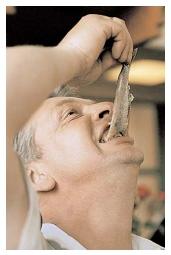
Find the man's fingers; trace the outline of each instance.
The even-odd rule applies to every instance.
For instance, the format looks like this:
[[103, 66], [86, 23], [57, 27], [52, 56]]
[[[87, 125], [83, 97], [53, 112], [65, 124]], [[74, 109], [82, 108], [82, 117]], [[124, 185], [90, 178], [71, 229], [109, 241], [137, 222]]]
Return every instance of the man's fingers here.
[[109, 51], [107, 51], [103, 56], [101, 61], [103, 62], [101, 62], [102, 68], [102, 73], [112, 66], [116, 64], [118, 62], [112, 57], [112, 53]]
[[132, 59], [133, 49], [133, 44], [131, 44], [131, 45], [128, 56], [128, 63], [130, 63]]
[[124, 62], [128, 62], [128, 59], [130, 47], [130, 43], [128, 42], [123, 51], [121, 54], [120, 58], [119, 59], [118, 58], [119, 62], [124, 63]]
[[123, 52], [127, 45], [128, 43], [129, 45], [129, 40], [127, 40], [126, 32], [125, 34], [122, 29], [119, 34], [118, 34], [116, 38], [114, 38], [114, 41], [112, 49], [112, 55], [115, 59], [119, 59], [121, 56]]
[[128, 32], [129, 44], [129, 48], [126, 62], [130, 63], [132, 59], [133, 47], [133, 42], [131, 37], [129, 33]]
[[130, 62], [131, 60], [130, 56], [131, 52], [133, 45], [131, 37], [128, 31], [125, 23], [123, 20], [116, 18], [112, 18], [112, 19], [114, 23], [112, 27], [112, 34], [114, 37], [114, 43], [112, 49], [112, 54], [113, 58], [117, 59], [121, 62]]
[[118, 59], [119, 59], [123, 51], [125, 46], [125, 42], [121, 40], [117, 41], [115, 41], [112, 48], [112, 54], [113, 58], [117, 60]]

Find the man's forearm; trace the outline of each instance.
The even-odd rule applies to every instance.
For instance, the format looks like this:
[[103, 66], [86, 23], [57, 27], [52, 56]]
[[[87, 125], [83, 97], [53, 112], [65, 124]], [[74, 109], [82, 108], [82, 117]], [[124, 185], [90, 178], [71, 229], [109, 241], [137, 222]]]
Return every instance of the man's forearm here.
[[20, 46], [7, 49], [7, 117], [10, 116], [10, 120], [13, 124], [12, 125], [15, 130], [22, 126], [27, 119], [31, 114], [56, 86], [60, 85], [65, 83], [71, 79], [76, 76], [79, 71], [79, 67], [74, 58], [71, 52], [62, 49], [58, 47], [25, 46]]

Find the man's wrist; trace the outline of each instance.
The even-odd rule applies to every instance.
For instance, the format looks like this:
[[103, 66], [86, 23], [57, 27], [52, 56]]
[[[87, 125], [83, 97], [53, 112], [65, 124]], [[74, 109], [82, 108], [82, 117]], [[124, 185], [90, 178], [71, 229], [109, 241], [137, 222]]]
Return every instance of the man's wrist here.
[[[86, 61], [83, 61], [83, 58], [81, 58], [80, 53], [77, 51], [72, 50], [72, 47], [67, 47], [67, 45], [63, 45], [65, 46], [59, 44], [58, 46], [54, 47], [56, 57], [58, 58], [59, 54], [61, 56], [60, 60], [61, 62], [60, 64], [65, 67], [66, 75], [69, 74], [69, 80], [76, 79], [74, 78], [78, 77], [84, 73], [86, 66], [85, 68]], [[59, 61], [59, 59], [56, 59], [56, 61]], [[67, 71], [68, 69], [68, 73]]]

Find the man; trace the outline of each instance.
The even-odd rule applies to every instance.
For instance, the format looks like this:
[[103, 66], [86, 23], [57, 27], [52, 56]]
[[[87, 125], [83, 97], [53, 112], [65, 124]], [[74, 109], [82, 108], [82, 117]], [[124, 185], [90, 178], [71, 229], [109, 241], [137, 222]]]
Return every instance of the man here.
[[[134, 249], [131, 233], [132, 223], [132, 215], [136, 184], [139, 167], [143, 159], [142, 153], [133, 146], [133, 140], [127, 136], [114, 139], [107, 143], [101, 143], [102, 139], [106, 134], [111, 119], [112, 103], [99, 103], [79, 98], [67, 97], [59, 90], [58, 97], [51, 97], [40, 104], [55, 87], [66, 83], [78, 85], [95, 81], [106, 69], [115, 64], [117, 60], [121, 62], [130, 62], [132, 55], [133, 44], [124, 22], [119, 19], [96, 15], [89, 15], [82, 18], [78, 23], [65, 37], [58, 46], [52, 48], [36, 47], [20, 47], [8, 50], [7, 55], [7, 122], [8, 170], [9, 178], [15, 176], [15, 183], [11, 182], [9, 186], [10, 199], [7, 201], [8, 211], [16, 217], [14, 223], [10, 214], [9, 216], [11, 235], [16, 237], [14, 243], [9, 245], [21, 249], [58, 249], [60, 244], [46, 241], [40, 233], [40, 219], [35, 194], [28, 183], [26, 187], [22, 180], [22, 173], [18, 172], [19, 165], [12, 150], [13, 139], [15, 135], [15, 149], [20, 157], [25, 171], [38, 195], [40, 211], [44, 222], [51, 223], [59, 227], [82, 244], [87, 249]], [[101, 54], [104, 48], [105, 43], [110, 37], [114, 38], [112, 51]], [[18, 231], [14, 228], [16, 223]], [[21, 204], [16, 204], [17, 199]], [[30, 209], [27, 215], [28, 205]], [[28, 193], [30, 201], [28, 202]]]

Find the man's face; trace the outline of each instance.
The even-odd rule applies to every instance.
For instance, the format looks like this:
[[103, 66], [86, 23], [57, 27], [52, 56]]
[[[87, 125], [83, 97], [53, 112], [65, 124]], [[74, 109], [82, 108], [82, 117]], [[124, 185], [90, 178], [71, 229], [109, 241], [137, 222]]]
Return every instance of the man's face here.
[[133, 140], [127, 137], [121, 137], [115, 138], [106, 143], [102, 142], [104, 136], [107, 132], [111, 118], [113, 103], [109, 102], [105, 102], [97, 103], [92, 101], [79, 98], [69, 97], [59, 97], [47, 99], [34, 115], [32, 119], [36, 128], [35, 136], [36, 142], [40, 147], [43, 153], [43, 157], [41, 161], [44, 163], [49, 174], [60, 184], [67, 185], [67, 187], [88, 183], [107, 182], [112, 182], [112, 178], [118, 174], [119, 169], [123, 166], [139, 166], [143, 158], [142, 153], [133, 146]]

